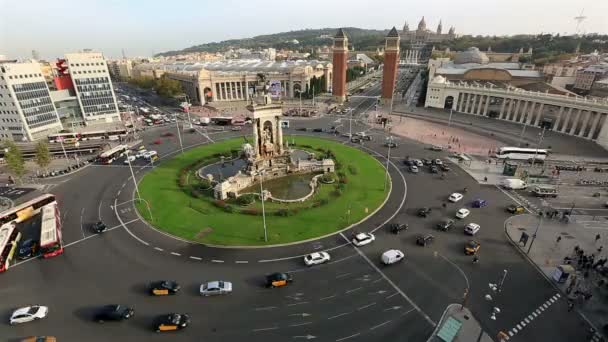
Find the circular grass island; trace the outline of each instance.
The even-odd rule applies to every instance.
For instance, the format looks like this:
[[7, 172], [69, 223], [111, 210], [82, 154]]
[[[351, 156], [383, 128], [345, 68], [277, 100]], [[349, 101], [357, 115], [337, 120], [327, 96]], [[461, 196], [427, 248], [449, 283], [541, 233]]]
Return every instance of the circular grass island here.
[[[136, 206], [141, 216], [157, 229], [177, 237], [199, 243], [222, 246], [259, 246], [291, 243], [320, 237], [337, 232], [367, 217], [383, 204], [390, 191], [390, 183], [385, 187], [385, 170], [382, 164], [370, 155], [360, 150], [334, 141], [311, 137], [295, 137], [289, 139], [290, 147], [310, 152], [319, 158], [330, 156], [336, 163], [336, 172], [323, 177], [312, 197], [303, 202], [293, 203], [264, 202], [268, 241], [264, 241], [262, 206], [259, 195], [251, 194], [224, 201], [214, 199], [212, 184], [198, 176], [198, 170], [205, 166], [235, 158], [239, 154], [243, 139], [236, 138], [194, 148], [161, 163], [143, 177], [139, 184], [140, 195], [149, 204], [153, 217], [152, 221], [144, 201], [136, 201]], [[276, 179], [268, 182], [271, 187]]]

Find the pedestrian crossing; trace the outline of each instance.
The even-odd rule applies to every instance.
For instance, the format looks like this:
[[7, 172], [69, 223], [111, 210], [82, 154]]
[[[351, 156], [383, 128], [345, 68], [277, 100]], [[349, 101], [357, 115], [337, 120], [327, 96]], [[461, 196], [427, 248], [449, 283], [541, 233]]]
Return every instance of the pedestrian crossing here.
[[501, 342], [508, 341], [523, 330], [527, 326], [534, 322], [533, 321], [539, 317], [547, 310], [554, 304], [558, 301], [561, 296], [559, 293], [557, 293], [548, 299], [537, 308], [528, 315], [522, 319], [519, 323], [515, 324], [507, 333], [502, 336]]

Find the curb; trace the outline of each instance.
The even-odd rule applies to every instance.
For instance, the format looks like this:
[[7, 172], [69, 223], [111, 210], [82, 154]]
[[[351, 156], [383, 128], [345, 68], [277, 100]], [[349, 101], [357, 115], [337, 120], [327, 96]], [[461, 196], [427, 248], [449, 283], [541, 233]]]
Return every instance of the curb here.
[[87, 164], [79, 168], [78, 169], [66, 174], [66, 173], [60, 175], [47, 177], [41, 178], [35, 178], [39, 180], [55, 179], [73, 175], [82, 170], [92, 165], [93, 164], [92, 162], [88, 162]]
[[[325, 235], [304, 240], [281, 244], [277, 244], [260, 246], [235, 246], [217, 245], [188, 240], [162, 231], [151, 224], [140, 215], [134, 204], [135, 200], [132, 201], [132, 205], [138, 217], [150, 228], [166, 236], [182, 242], [194, 245], [200, 245], [212, 248], [235, 249], [258, 249], [291, 246], [310, 242], [322, 239], [339, 234], [352, 228], [364, 222], [370, 218], [383, 208], [389, 199], [393, 189], [392, 182], [392, 178], [389, 172], [388, 176], [391, 186], [387, 195], [381, 205], [377, 207], [374, 211], [359, 221], [352, 224], [340, 230], [329, 233]], [[395, 216], [398, 212], [397, 210], [388, 220], [378, 227], [371, 231], [374, 232], [383, 226]], [[407, 184], [404, 177], [402, 175], [405, 188], [404, 202], [407, 192]], [[401, 172], [397, 166], [391, 161], [389, 162], [400, 174]], [[380, 164], [384, 170], [385, 166], [377, 159], [373, 159]], [[308, 136], [310, 135], [293, 134], [300, 136]], [[132, 195], [134, 197], [135, 190], [134, 188]], [[224, 140], [231, 139], [232, 137], [224, 139]], [[373, 157], [371, 154], [367, 153], [369, 155]], [[311, 136], [317, 138], [319, 137], [313, 136]], [[142, 177], [138, 182], [141, 181]]]
[[426, 341], [429, 342], [434, 338], [439, 330], [440, 330], [442, 321], [443, 321], [449, 310], [453, 307], [462, 304], [453, 303], [452, 304], [448, 304], [441, 317], [437, 325], [434, 330]]

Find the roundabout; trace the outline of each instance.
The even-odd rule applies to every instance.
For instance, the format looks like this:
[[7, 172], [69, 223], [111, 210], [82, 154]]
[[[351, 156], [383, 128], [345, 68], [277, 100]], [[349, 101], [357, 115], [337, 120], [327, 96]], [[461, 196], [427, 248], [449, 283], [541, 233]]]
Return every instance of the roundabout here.
[[[139, 215], [148, 221], [154, 228], [183, 239], [204, 244], [249, 246], [285, 244], [326, 236], [340, 231], [370, 216], [383, 204], [390, 193], [390, 185], [385, 187], [385, 168], [380, 162], [365, 152], [330, 140], [311, 137], [295, 137], [289, 141], [300, 149], [317, 155], [331, 153], [336, 161], [336, 181], [326, 185], [320, 181], [312, 196], [301, 202], [297, 201], [286, 203], [266, 199], [264, 208], [268, 233], [268, 243], [264, 242], [262, 211], [258, 184], [249, 188], [258, 191], [252, 203], [242, 202], [237, 199], [215, 200], [207, 179], [201, 179], [196, 170], [188, 169], [189, 165], [205, 166], [218, 160], [219, 155], [228, 155], [239, 148], [243, 140], [239, 138], [231, 139], [216, 143], [197, 147], [166, 161], [145, 175], [139, 182], [139, 194], [150, 205], [150, 212], [144, 202], [138, 202]], [[264, 183], [265, 191], [282, 177]], [[153, 220], [149, 219], [152, 212]]]

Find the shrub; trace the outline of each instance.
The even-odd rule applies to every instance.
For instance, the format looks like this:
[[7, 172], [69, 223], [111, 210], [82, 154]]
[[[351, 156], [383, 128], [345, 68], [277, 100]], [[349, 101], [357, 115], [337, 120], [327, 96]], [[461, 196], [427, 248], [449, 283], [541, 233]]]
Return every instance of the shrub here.
[[259, 209], [255, 208], [248, 208], [241, 211], [242, 213], [247, 215], [258, 216], [262, 214], [262, 213]]
[[348, 165], [348, 171], [353, 175], [357, 175], [358, 173], [358, 172], [357, 168], [353, 165]]
[[340, 178], [346, 177], [346, 175], [343, 171], [339, 171], [336, 173], [339, 179]]
[[338, 197], [342, 195], [342, 190], [339, 188], [337, 188], [331, 192], [331, 195], [334, 197]]
[[235, 211], [233, 206], [226, 204], [223, 208], [224, 211], [228, 213], [233, 213]]
[[227, 206], [227, 203], [225, 201], [221, 200], [214, 200], [213, 202], [213, 206], [214, 205], [219, 208], [223, 208]]
[[335, 177], [333, 173], [326, 173], [318, 179], [323, 183], [332, 183], [335, 181]]
[[348, 183], [348, 179], [345, 175], [343, 178], [342, 176], [339, 180], [339, 183], [343, 184], [347, 184]]
[[278, 209], [275, 213], [276, 216], [286, 217], [289, 216], [289, 210], [285, 209]]
[[255, 195], [251, 194], [246, 194], [241, 196], [236, 199], [236, 202], [238, 205], [245, 206], [249, 205], [253, 203], [255, 199]]
[[199, 183], [199, 189], [203, 190], [207, 190], [207, 189], [211, 188], [212, 184], [211, 183], [208, 179], [201, 179]]

